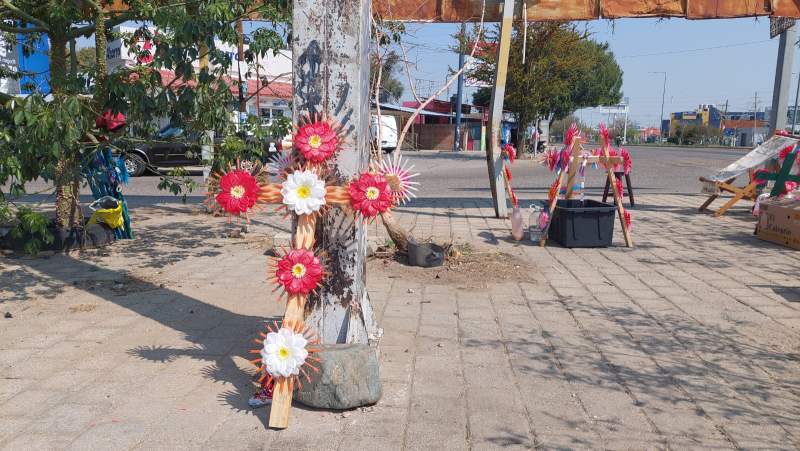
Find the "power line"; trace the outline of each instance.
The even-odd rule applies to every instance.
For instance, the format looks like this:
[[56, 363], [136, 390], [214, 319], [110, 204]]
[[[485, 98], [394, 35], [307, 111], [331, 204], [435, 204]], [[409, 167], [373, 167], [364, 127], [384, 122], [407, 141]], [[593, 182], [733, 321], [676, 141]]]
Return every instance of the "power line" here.
[[657, 56], [688, 53], [711, 50], [744, 46], [771, 42], [771, 40], [762, 40], [760, 41], [755, 41], [731, 44], [710, 47], [678, 50], [661, 52], [644, 54], [622, 56], [618, 56], [619, 59], [626, 58], [633, 58]]

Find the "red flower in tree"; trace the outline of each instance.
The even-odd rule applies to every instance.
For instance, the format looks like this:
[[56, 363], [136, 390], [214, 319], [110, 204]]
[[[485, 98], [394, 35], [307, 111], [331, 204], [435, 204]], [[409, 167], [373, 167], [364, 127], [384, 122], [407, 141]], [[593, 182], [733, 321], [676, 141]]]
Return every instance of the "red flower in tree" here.
[[314, 255], [312, 251], [301, 249], [294, 249], [283, 256], [277, 263], [276, 276], [278, 281], [289, 295], [307, 295], [313, 291], [318, 287], [324, 276], [324, 270], [319, 258]]
[[227, 213], [238, 216], [247, 212], [254, 207], [258, 199], [260, 188], [257, 178], [249, 172], [239, 169], [234, 169], [223, 175], [219, 179], [219, 192], [215, 198], [217, 204]]
[[352, 207], [366, 218], [371, 218], [387, 211], [392, 207], [392, 192], [385, 178], [381, 174], [365, 172], [361, 174], [358, 179], [350, 183], [349, 187], [350, 201]]
[[112, 132], [118, 130], [126, 125], [126, 116], [120, 112], [114, 113], [112, 110], [108, 109], [95, 119], [95, 124], [97, 128]]
[[339, 142], [339, 138], [334, 128], [326, 121], [314, 121], [306, 124], [299, 128], [294, 137], [294, 144], [306, 161], [313, 163], [323, 163], [335, 153], [338, 147]]

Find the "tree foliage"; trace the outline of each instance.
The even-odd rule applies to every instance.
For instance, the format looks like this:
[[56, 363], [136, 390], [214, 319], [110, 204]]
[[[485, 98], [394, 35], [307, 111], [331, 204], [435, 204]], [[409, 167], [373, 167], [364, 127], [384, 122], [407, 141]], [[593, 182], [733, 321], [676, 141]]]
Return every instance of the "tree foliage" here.
[[[607, 44], [592, 41], [588, 35], [579, 32], [573, 24], [543, 22], [528, 24], [527, 43], [523, 47], [524, 25], [516, 24], [512, 37], [505, 100], [505, 108], [517, 114], [520, 124], [526, 125], [538, 117], [548, 117], [552, 114], [554, 119], [563, 118], [580, 108], [619, 103], [621, 98], [622, 72]], [[486, 44], [476, 56], [479, 62], [469, 76], [489, 84], [493, 84], [496, 68], [496, 47]], [[491, 94], [490, 88], [483, 88], [474, 95], [475, 104], [488, 104]], [[487, 32], [487, 42], [497, 42], [499, 33], [497, 29]], [[522, 57], [524, 47], [525, 63]]]
[[[9, 35], [23, 33], [30, 48], [40, 39], [48, 38], [50, 45], [50, 84], [52, 97], [39, 92], [21, 99], [0, 94], [0, 184], [9, 187], [7, 195], [0, 191], [0, 214], [10, 215], [9, 201], [24, 193], [25, 183], [40, 177], [55, 184], [57, 221], [61, 227], [81, 225], [77, 195], [81, 180], [80, 163], [121, 135], [132, 137], [148, 136], [156, 130], [158, 118], [167, 117], [194, 131], [214, 130], [224, 135], [233, 131], [229, 112], [235, 101], [229, 88], [228, 72], [234, 63], [231, 56], [217, 46], [215, 38], [225, 43], [236, 44], [241, 37], [236, 30], [237, 21], [258, 15], [269, 24], [250, 33], [245, 65], [255, 58], [286, 47], [291, 17], [291, 0], [124, 0], [125, 9], [109, 12], [106, 0], [4, 0], [0, 5], [0, 30]], [[107, 40], [113, 39], [112, 26], [131, 20], [152, 24], [122, 38], [142, 57], [138, 65], [106, 75], [105, 50]], [[129, 126], [113, 134], [97, 126], [95, 119], [108, 110], [125, 114]], [[93, 37], [95, 41], [95, 58], [91, 65], [87, 60], [89, 50], [77, 51], [72, 65], [68, 47], [70, 40]], [[175, 80], [164, 86], [161, 69], [175, 72]], [[174, 192], [177, 181], [165, 175], [161, 185]], [[143, 44], [147, 40], [154, 44], [148, 51]]]
[[[401, 63], [401, 57], [394, 51], [387, 51], [379, 64], [378, 58], [373, 58], [371, 62], [371, 67], [370, 71], [372, 80], [371, 84], [374, 84], [376, 78], [378, 73], [381, 75], [379, 96], [380, 102], [396, 102], [400, 99], [404, 92], [404, 88], [403, 84], [397, 76], [399, 69], [398, 65]], [[379, 71], [378, 65], [382, 63], [383, 68]]]

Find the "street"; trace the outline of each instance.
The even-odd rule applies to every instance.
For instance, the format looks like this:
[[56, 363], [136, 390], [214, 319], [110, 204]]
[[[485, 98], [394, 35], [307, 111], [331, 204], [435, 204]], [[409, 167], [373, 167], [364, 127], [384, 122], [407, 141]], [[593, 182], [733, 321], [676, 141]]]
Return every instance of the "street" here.
[[[632, 180], [635, 194], [679, 193], [698, 194], [700, 187], [697, 177], [709, 175], [746, 154], [746, 150], [699, 148], [677, 148], [637, 147], [629, 147], [633, 161]], [[421, 152], [417, 153], [407, 152], [406, 156], [420, 174], [415, 180], [420, 181], [419, 199], [408, 206], [428, 204], [435, 200], [444, 201], [455, 198], [463, 199], [467, 198], [480, 202], [492, 202], [484, 153]], [[523, 205], [528, 201], [543, 199], [555, 176], [534, 161], [519, 159], [512, 168], [514, 178], [512, 185]], [[124, 193], [131, 207], [180, 202], [179, 198], [157, 188], [159, 177], [152, 175], [133, 178], [125, 188]], [[587, 173], [587, 192], [595, 194], [602, 191], [605, 181], [603, 171], [589, 169]], [[203, 187], [188, 196], [188, 203], [200, 202], [204, 197]], [[38, 182], [27, 187], [30, 192], [41, 190], [47, 186]], [[88, 190], [82, 189], [82, 202], [87, 203], [91, 201]], [[28, 197], [39, 202], [47, 198], [42, 195]], [[194, 175], [193, 180], [202, 185], [202, 176]]]

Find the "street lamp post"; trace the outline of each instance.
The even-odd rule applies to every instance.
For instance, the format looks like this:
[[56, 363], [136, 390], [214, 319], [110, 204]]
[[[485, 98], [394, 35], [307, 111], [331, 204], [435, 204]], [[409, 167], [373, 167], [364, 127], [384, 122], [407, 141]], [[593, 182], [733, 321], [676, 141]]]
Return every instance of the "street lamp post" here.
[[667, 78], [667, 72], [663, 71], [654, 71], [648, 73], [653, 74], [662, 74], [664, 78], [662, 94], [661, 114], [659, 126], [661, 133], [662, 141], [663, 139], [663, 130], [664, 110], [665, 98]]

